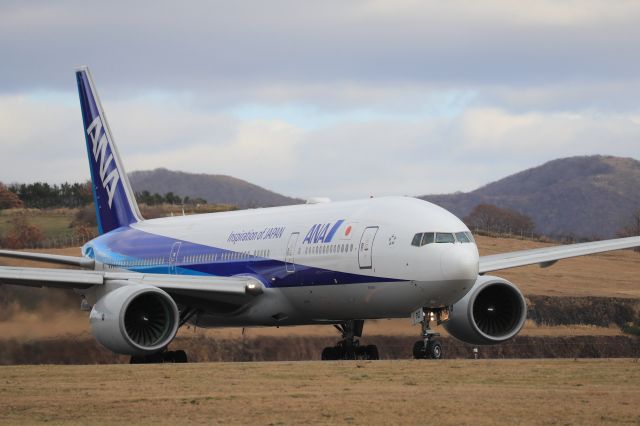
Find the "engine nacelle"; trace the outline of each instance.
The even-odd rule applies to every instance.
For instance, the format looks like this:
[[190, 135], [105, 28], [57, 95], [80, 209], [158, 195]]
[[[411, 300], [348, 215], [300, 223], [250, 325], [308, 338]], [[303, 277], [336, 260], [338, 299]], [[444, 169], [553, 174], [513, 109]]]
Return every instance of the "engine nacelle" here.
[[93, 336], [103, 345], [112, 351], [117, 353], [138, 356], [152, 354], [166, 347], [176, 335], [179, 323], [179, 311], [174, 301], [164, 290], [148, 285], [125, 285], [107, 293], [94, 305], [90, 315], [90, 323]]
[[474, 285], [464, 298], [454, 304], [448, 321], [443, 324], [446, 330], [454, 337], [466, 343], [483, 345], [496, 344], [509, 340], [519, 332], [525, 323], [527, 313], [526, 302], [522, 294], [517, 287], [508, 281], [498, 277], [490, 276], [480, 276]]

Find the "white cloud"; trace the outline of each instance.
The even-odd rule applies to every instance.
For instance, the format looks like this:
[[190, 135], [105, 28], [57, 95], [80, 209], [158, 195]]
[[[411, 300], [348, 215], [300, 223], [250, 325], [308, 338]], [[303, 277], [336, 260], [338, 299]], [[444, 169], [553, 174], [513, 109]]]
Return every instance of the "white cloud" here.
[[[123, 159], [129, 170], [163, 167], [193, 172], [227, 174], [248, 180], [283, 193], [298, 196], [329, 196], [336, 199], [393, 194], [410, 195], [472, 189], [513, 172], [562, 156], [597, 154], [637, 156], [640, 127], [637, 113], [626, 113], [582, 111], [517, 113], [494, 107], [468, 106], [452, 116], [439, 114], [374, 116], [358, 121], [345, 120], [304, 128], [284, 119], [242, 119], [223, 112], [204, 110], [188, 102], [173, 103], [170, 98], [160, 101], [151, 97], [103, 102]], [[79, 108], [60, 104], [43, 97], [0, 96], [0, 130], [3, 152], [0, 162], [0, 181], [46, 181], [80, 180], [88, 177]]]

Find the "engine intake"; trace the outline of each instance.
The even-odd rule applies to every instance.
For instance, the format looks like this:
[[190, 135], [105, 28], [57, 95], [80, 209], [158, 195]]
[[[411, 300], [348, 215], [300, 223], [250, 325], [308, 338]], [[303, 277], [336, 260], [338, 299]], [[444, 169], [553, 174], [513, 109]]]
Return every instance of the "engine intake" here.
[[517, 287], [508, 281], [498, 277], [488, 276], [481, 276], [476, 282], [472, 288], [463, 299], [454, 304], [450, 314], [450, 319], [443, 324], [447, 331], [456, 338], [470, 344], [494, 344], [501, 343], [514, 337], [521, 329], [526, 319], [526, 303], [524, 297]]
[[146, 285], [125, 285], [107, 293], [95, 304], [91, 312], [90, 319], [92, 333], [99, 342], [109, 349], [117, 353], [131, 355], [146, 355], [159, 351], [168, 345], [176, 335], [179, 322], [179, 315], [177, 307], [172, 298], [164, 291], [155, 287]]

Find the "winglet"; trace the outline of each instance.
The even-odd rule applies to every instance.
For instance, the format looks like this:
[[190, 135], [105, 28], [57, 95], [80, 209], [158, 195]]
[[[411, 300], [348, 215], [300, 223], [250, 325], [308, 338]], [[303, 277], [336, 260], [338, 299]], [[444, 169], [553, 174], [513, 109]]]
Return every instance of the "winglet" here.
[[93, 192], [99, 231], [102, 234], [113, 230], [142, 220], [134, 195], [115, 144], [90, 72], [87, 66], [81, 66], [76, 69], [76, 75], [83, 119], [87, 150], [93, 186]]

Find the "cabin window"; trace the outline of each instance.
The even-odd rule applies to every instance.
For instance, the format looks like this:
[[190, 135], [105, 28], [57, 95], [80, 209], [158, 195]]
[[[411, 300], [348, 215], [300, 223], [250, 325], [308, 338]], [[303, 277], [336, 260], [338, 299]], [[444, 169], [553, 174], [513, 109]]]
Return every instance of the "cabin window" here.
[[418, 233], [414, 235], [411, 245], [416, 247], [420, 246], [423, 234], [422, 233]]

